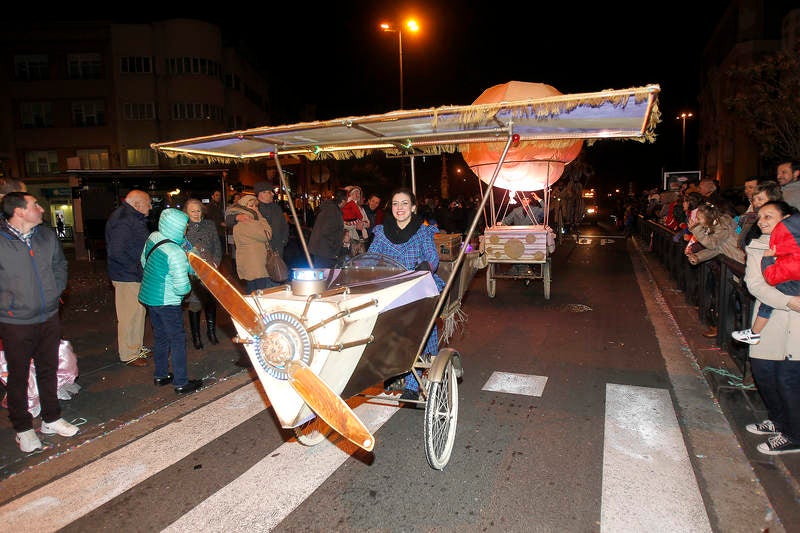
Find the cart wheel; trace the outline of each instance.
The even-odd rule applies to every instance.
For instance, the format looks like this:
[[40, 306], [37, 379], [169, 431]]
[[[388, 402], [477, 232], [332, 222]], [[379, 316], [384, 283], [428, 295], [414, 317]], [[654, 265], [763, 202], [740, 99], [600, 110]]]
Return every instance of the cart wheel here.
[[549, 257], [542, 265], [542, 271], [544, 290], [544, 298], [549, 301], [550, 297], [551, 273], [551, 261]]
[[314, 418], [292, 429], [298, 441], [305, 446], [314, 446], [325, 440], [332, 430], [320, 417], [316, 416]]
[[488, 263], [486, 271], [486, 283], [487, 293], [490, 298], [494, 298], [496, 293], [496, 280], [493, 278], [494, 274], [494, 264]]
[[454, 445], [457, 424], [458, 402], [458, 376], [453, 356], [449, 356], [441, 378], [438, 382], [431, 382], [426, 405], [424, 431], [426, 457], [430, 466], [437, 470], [442, 470], [448, 462]]

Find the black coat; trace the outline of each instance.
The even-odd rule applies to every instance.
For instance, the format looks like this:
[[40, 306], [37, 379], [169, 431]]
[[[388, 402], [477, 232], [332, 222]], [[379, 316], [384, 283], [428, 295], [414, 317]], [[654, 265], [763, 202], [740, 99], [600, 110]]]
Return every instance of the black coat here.
[[342, 249], [344, 233], [344, 224], [342, 212], [333, 200], [326, 200], [321, 203], [309, 240], [309, 252], [314, 255], [332, 259], [337, 259]]

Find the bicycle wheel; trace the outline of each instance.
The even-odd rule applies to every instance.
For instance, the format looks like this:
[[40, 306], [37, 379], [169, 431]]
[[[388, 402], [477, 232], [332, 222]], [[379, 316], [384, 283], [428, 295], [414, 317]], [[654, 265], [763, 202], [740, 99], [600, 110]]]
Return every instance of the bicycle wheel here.
[[442, 470], [448, 462], [454, 445], [457, 422], [458, 405], [457, 374], [452, 357], [450, 357], [445, 367], [440, 382], [431, 382], [426, 405], [424, 431], [426, 457], [430, 466], [437, 470]]

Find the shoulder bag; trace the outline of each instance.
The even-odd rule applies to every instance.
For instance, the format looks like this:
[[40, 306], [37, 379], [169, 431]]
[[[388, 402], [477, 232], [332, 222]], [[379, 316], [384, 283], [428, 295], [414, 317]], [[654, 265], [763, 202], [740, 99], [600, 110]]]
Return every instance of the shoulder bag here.
[[289, 276], [289, 273], [287, 265], [277, 252], [268, 245], [267, 246], [266, 267], [267, 273], [271, 280], [278, 283], [282, 283], [288, 280]]

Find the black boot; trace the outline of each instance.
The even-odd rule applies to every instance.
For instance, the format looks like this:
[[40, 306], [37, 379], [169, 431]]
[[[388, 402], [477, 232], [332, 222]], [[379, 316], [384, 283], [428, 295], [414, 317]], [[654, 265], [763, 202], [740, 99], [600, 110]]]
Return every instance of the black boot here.
[[213, 345], [219, 344], [218, 338], [217, 340], [215, 325], [216, 325], [216, 304], [211, 304], [205, 308], [206, 321], [207, 329], [207, 334], [209, 342]]
[[200, 329], [200, 313], [198, 310], [197, 312], [189, 311], [189, 320], [190, 326], [193, 345], [195, 349], [202, 349], [203, 345], [201, 340]]

